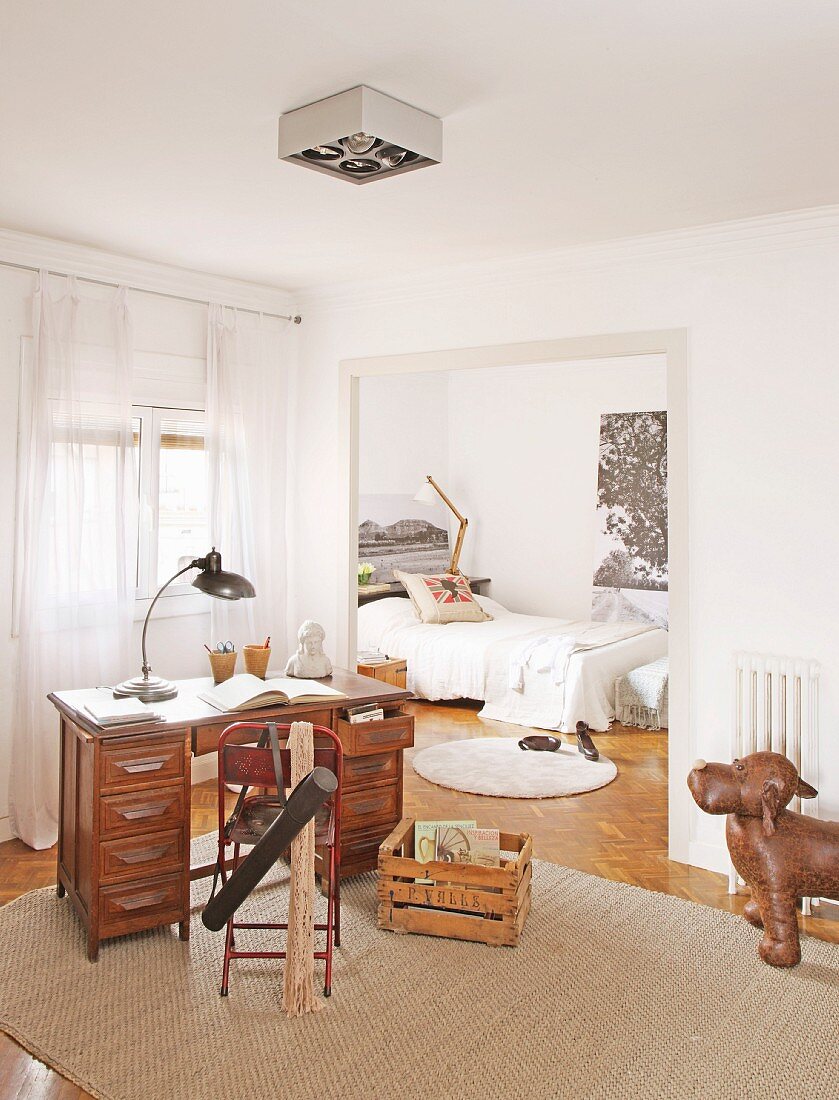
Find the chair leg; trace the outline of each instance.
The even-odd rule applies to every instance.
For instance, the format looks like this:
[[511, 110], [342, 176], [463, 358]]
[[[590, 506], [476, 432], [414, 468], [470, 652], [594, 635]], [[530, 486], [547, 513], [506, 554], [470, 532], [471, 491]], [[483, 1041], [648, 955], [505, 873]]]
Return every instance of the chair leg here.
[[220, 993], [222, 997], [228, 996], [229, 986], [230, 953], [233, 949], [233, 919], [231, 918], [226, 927], [224, 954], [223, 975]]
[[218, 850], [219, 878], [222, 884], [222, 885], [226, 884], [227, 876], [225, 865], [226, 861], [226, 846], [223, 841], [220, 841]]
[[340, 842], [340, 840], [336, 838], [334, 861], [334, 875], [333, 879], [334, 883], [335, 903], [334, 928], [334, 943], [336, 947], [340, 947], [341, 892]]
[[329, 863], [330, 869], [329, 887], [327, 898], [327, 909], [326, 932], [327, 936], [326, 949], [326, 958], [324, 996], [331, 997], [332, 968], [333, 944], [334, 940], [335, 892], [335, 850], [334, 846], [329, 849], [330, 853]]
[[[240, 846], [238, 843], [234, 845], [233, 866], [233, 871], [239, 866]], [[235, 912], [231, 922], [230, 949], [235, 951], [235, 934], [232, 928], [232, 924], [235, 919]]]

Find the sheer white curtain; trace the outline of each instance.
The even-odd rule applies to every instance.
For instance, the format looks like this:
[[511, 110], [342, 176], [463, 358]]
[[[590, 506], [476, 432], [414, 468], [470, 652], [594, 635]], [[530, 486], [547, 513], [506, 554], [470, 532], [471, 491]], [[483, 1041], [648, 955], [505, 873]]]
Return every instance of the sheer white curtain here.
[[24, 354], [20, 404], [20, 433], [17, 490], [15, 620], [19, 639], [10, 782], [11, 830], [32, 848], [50, 847], [57, 837], [59, 736], [57, 714], [45, 698], [49, 691], [113, 683], [127, 674], [135, 588], [137, 490], [131, 412], [132, 334], [125, 287], [103, 298], [81, 296], [74, 279], [61, 280], [60, 296], [52, 297], [49, 274], [40, 272], [33, 297], [33, 337]]
[[[287, 631], [286, 544], [288, 372], [286, 356], [286, 323], [273, 318], [243, 314], [212, 303], [208, 314], [207, 439], [209, 482], [209, 517], [211, 541], [222, 555], [223, 568], [245, 575], [255, 586], [256, 599], [234, 602], [211, 600], [211, 642], [232, 639], [238, 651], [247, 643], [262, 643], [268, 635], [272, 637], [273, 669], [285, 664]], [[241, 658], [236, 671], [245, 671]]]

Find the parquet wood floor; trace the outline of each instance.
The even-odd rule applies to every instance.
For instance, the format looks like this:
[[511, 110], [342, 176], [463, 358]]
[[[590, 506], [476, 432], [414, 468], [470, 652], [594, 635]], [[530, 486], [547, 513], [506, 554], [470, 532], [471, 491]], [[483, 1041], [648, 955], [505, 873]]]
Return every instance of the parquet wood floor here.
[[[438, 742], [471, 737], [510, 735], [521, 736], [521, 728], [477, 719], [478, 703], [413, 704], [417, 720], [416, 747], [406, 753], [404, 813], [410, 817], [473, 817], [483, 826], [532, 833], [535, 855], [579, 870], [739, 913], [749, 895], [728, 896], [726, 877], [667, 860], [667, 733], [641, 732], [616, 725], [608, 735], [594, 735], [598, 747], [618, 764], [619, 779], [601, 790], [570, 798], [526, 801], [475, 796], [441, 788], [420, 778], [409, 765], [412, 754]], [[27, 1054], [7, 1036], [0, 1034], [0, 1100], [78, 1100], [89, 1095]], [[17, 840], [0, 844], [0, 904], [28, 891], [54, 883], [56, 850], [33, 852]], [[213, 831], [217, 822], [215, 783], [211, 782], [192, 788], [192, 835]], [[839, 907], [823, 906], [819, 916], [801, 920], [808, 934], [839, 943]]]

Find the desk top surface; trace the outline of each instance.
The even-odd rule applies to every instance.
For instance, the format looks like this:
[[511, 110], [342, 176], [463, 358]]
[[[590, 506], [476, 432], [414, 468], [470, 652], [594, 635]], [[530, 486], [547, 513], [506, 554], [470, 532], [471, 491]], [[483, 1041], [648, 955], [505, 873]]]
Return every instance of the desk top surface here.
[[[149, 704], [161, 718], [157, 722], [139, 723], [105, 729], [98, 726], [83, 708], [96, 699], [113, 697], [110, 688], [79, 689], [52, 693], [47, 697], [58, 710], [93, 736], [104, 737], [122, 736], [178, 729], [199, 725], [214, 724], [227, 725], [235, 721], [259, 720], [268, 715], [281, 722], [285, 712], [299, 715], [303, 712], [323, 711], [377, 701], [398, 703], [412, 697], [410, 692], [367, 676], [336, 668], [331, 676], [321, 682], [342, 692], [344, 697], [330, 697], [307, 703], [283, 705], [233, 712], [221, 712], [198, 697], [200, 692], [208, 691], [214, 686], [212, 676], [175, 681], [179, 694], [170, 700]], [[266, 680], [283, 673], [268, 671]]]

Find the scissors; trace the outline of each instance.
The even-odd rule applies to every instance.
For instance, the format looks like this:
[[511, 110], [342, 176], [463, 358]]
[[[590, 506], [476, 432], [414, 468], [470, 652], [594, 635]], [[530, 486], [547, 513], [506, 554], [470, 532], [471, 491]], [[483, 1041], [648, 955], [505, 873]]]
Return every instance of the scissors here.
[[234, 652], [234, 644], [230, 641], [223, 642], [219, 641], [216, 646], [216, 650], [218, 653], [227, 654]]

